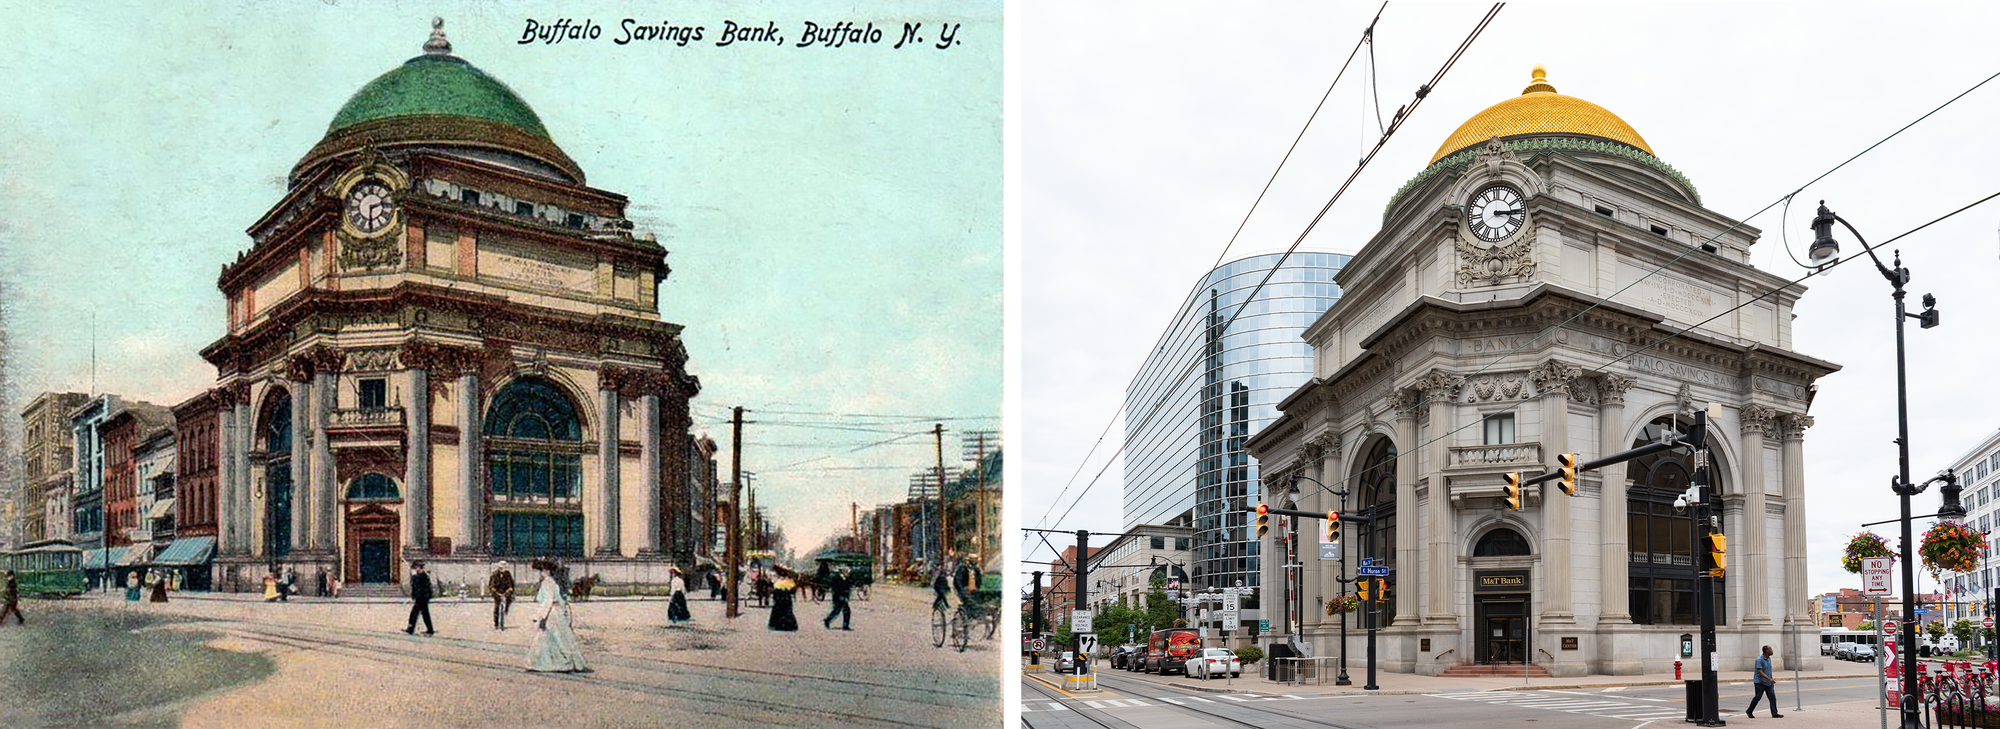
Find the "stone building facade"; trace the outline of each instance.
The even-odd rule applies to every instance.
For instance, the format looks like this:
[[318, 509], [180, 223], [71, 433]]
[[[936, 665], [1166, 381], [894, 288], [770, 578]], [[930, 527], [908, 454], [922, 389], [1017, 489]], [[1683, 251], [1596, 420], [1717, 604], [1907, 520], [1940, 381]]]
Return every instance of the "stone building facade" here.
[[699, 390], [678, 332], [659, 312], [659, 289], [668, 273], [663, 246], [633, 231], [625, 196], [591, 187], [530, 107], [502, 83], [454, 54], [439, 22], [420, 54], [361, 88], [334, 117], [325, 136], [291, 169], [287, 193], [247, 230], [254, 244], [222, 269], [218, 284], [228, 303], [227, 334], [201, 352], [217, 369], [218, 511], [217, 589], [248, 589], [269, 567], [333, 573], [348, 585], [405, 584], [411, 562], [423, 559], [445, 584], [482, 584], [492, 560], [551, 557], [612, 586], [666, 581], [669, 487], [684, 480], [688, 401]]
[[[1692, 460], [1684, 449], [1581, 475], [1578, 495], [1530, 486], [1519, 512], [1504, 506], [1503, 473], [1553, 471], [1557, 453], [1576, 452], [1586, 461], [1683, 432], [1695, 410], [1719, 402], [1725, 414], [1711, 425], [1718, 512], [1731, 544], [1730, 568], [1716, 590], [1722, 669], [1747, 670], [1758, 645], [1776, 643], [1806, 592], [1804, 439], [1814, 382], [1839, 367], [1792, 351], [1792, 310], [1803, 289], [1748, 264], [1758, 231], [1703, 207], [1692, 183], [1656, 157], [1639, 133], [1604, 108], [1554, 91], [1539, 67], [1526, 91], [1467, 120], [1440, 148], [1431, 166], [1392, 198], [1383, 226], [1335, 279], [1345, 296], [1304, 332], [1316, 358], [1315, 377], [1280, 404], [1284, 414], [1250, 441], [1275, 505], [1373, 518], [1373, 527], [1344, 527], [1342, 563], [1315, 560], [1320, 522], [1286, 523], [1263, 541], [1266, 554], [1303, 556], [1303, 574], [1290, 580], [1274, 558], [1265, 562], [1266, 602], [1276, 641], [1307, 640], [1320, 656], [1337, 654], [1340, 621], [1348, 621], [1348, 655], [1362, 656], [1362, 616], [1328, 617], [1322, 604], [1348, 590], [1334, 580], [1364, 556], [1391, 569], [1391, 600], [1379, 614], [1380, 656], [1387, 670], [1435, 675], [1464, 664], [1529, 663], [1561, 676], [1668, 671], [1682, 633], [1695, 631], [1695, 554], [1688, 515], [1671, 507], [1688, 482]], [[1812, 670], [1819, 656], [1784, 657]]]
[[67, 536], [69, 518], [66, 512], [58, 512], [54, 529], [50, 529], [49, 502], [53, 493], [65, 488], [72, 468], [74, 438], [69, 421], [69, 413], [82, 405], [89, 398], [84, 393], [49, 393], [38, 395], [22, 412], [22, 441], [23, 483], [20, 495], [23, 543]]

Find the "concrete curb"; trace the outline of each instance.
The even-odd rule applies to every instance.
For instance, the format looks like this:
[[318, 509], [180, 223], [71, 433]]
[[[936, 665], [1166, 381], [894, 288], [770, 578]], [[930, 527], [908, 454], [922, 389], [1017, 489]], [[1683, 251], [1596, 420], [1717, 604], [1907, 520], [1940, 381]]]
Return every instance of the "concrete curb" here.
[[1186, 690], [1222, 694], [1237, 694], [1260, 693], [1252, 690], [1227, 687], [1198, 686], [1176, 682], [1164, 682], [1164, 685]]
[[[1661, 681], [1606, 683], [1515, 686], [1484, 689], [1475, 689], [1475, 691], [1507, 691], [1538, 690], [1579, 689], [1621, 687], [1666, 686], [1683, 685], [1684, 681], [1667, 680]], [[1872, 675], [1838, 675], [1836, 676], [1799, 676], [1798, 681], [1815, 680], [1862, 679], [1873, 677]], [[1731, 680], [1722, 683], [1746, 683], [1750, 680], [1746, 678], [1741, 681]], [[1792, 679], [1787, 677], [1779, 680], [1780, 685]]]

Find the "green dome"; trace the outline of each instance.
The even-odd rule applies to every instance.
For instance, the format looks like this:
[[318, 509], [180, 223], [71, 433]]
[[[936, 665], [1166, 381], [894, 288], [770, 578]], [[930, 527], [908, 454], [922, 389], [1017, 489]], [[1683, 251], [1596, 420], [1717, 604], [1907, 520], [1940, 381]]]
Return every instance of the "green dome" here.
[[454, 55], [425, 54], [412, 59], [375, 79], [356, 92], [334, 117], [328, 128], [329, 133], [364, 122], [395, 117], [416, 116], [455, 116], [476, 118], [499, 123], [545, 139], [551, 138], [538, 116], [520, 97], [500, 81]]

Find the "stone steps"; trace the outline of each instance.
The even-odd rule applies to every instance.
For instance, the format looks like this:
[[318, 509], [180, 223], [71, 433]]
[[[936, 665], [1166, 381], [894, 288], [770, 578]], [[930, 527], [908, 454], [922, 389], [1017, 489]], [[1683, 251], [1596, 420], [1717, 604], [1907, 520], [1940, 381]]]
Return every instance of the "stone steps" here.
[[355, 584], [343, 585], [340, 593], [340, 597], [369, 598], [399, 598], [405, 596], [402, 588], [398, 585], [390, 583]]
[[1539, 665], [1485, 665], [1461, 664], [1452, 667], [1439, 674], [1442, 677], [1530, 677], [1547, 678], [1551, 675]]

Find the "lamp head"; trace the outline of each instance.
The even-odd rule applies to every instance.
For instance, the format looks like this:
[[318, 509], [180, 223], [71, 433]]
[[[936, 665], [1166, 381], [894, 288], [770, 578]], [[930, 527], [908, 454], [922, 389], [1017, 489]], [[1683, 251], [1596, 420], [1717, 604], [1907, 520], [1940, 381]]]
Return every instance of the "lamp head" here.
[[1809, 250], [1809, 261], [1816, 266], [1825, 264], [1837, 256], [1839, 252], [1839, 246], [1830, 233], [1836, 217], [1824, 204], [1822, 199], [1817, 215], [1811, 225], [1815, 233], [1815, 238]]
[[1940, 491], [1943, 502], [1938, 512], [1939, 516], [1949, 518], [1962, 518], [1966, 515], [1967, 511], [1961, 501], [1962, 488], [1959, 484], [1956, 474], [1952, 470], [1948, 469], [1941, 474], [1943, 481]]

